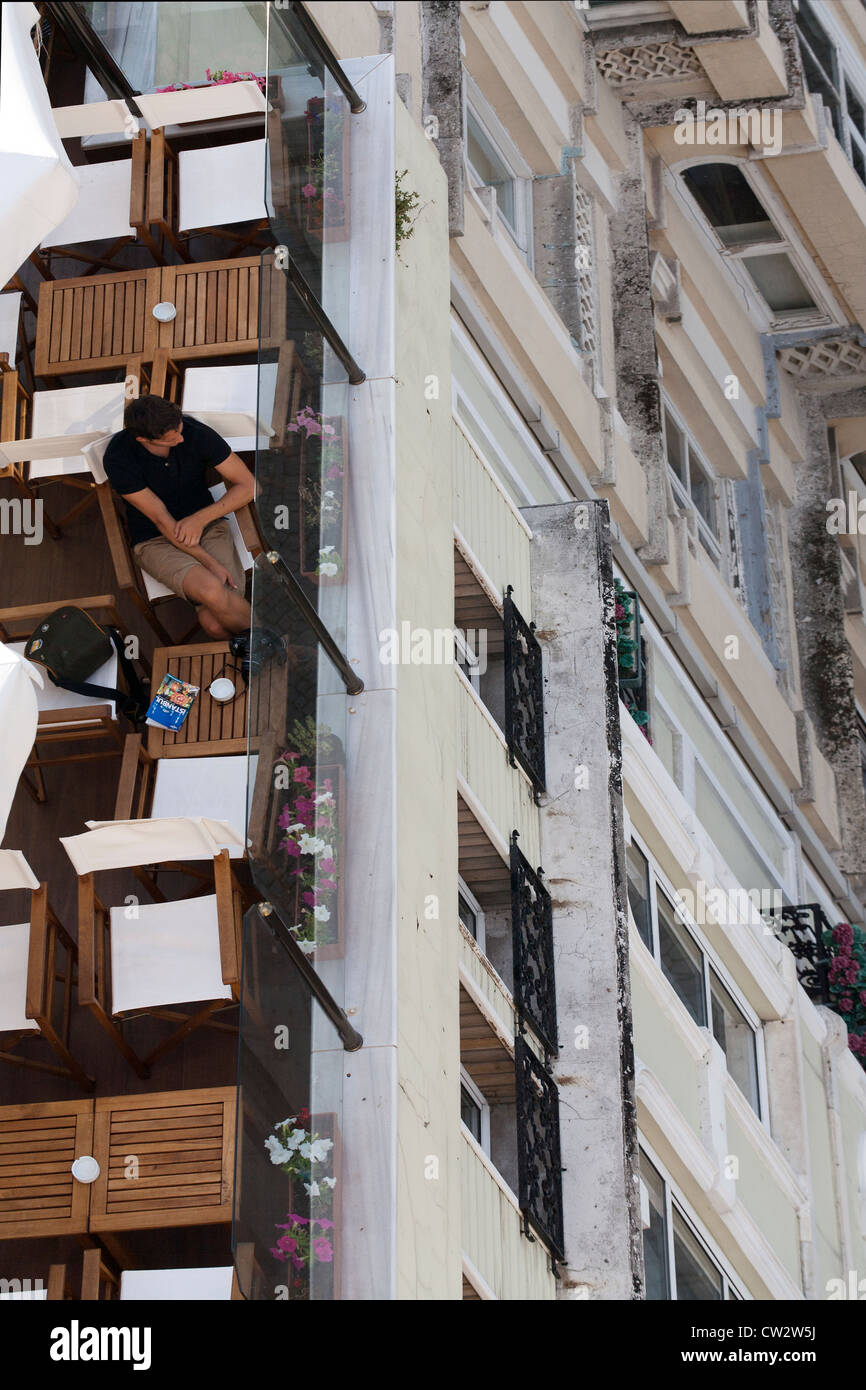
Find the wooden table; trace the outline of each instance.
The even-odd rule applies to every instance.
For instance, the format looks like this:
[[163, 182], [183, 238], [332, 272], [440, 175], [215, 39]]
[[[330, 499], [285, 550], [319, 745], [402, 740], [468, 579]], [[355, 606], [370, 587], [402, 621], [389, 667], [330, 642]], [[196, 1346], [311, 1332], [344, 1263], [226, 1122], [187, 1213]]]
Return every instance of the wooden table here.
[[[266, 263], [261, 284], [259, 256], [42, 281], [40, 288], [34, 368], [38, 377], [122, 367], [135, 358], [150, 362], [157, 347], [166, 348], [173, 360], [202, 359], [230, 354], [256, 353], [261, 339], [278, 343], [286, 337], [285, 296], [286, 276]], [[160, 302], [173, 302], [178, 312], [173, 321], [161, 324], [153, 316], [153, 307]], [[259, 319], [260, 289], [262, 304], [261, 325]]]
[[[175, 733], [148, 725], [147, 751], [152, 758], [207, 756], [246, 753], [249, 746], [258, 752], [264, 738], [277, 743], [285, 739], [288, 693], [287, 686], [289, 663], [269, 659], [253, 679], [250, 693], [245, 688], [239, 660], [231, 655], [227, 641], [155, 649], [153, 660], [153, 682], [150, 689], [155, 692], [166, 673], [201, 688], [180, 730]], [[235, 683], [237, 694], [231, 702], [221, 704], [211, 699], [207, 687], [226, 666], [224, 674]]]
[[[183, 1091], [0, 1107], [0, 1238], [72, 1235], [230, 1222], [232, 1218], [236, 1093], [234, 1086]], [[100, 1165], [100, 1175], [92, 1185], [79, 1182], [70, 1173], [73, 1160], [91, 1154]]]
[[[148, 725], [148, 751], [152, 758], [203, 756], [246, 753], [247, 747], [247, 693], [240, 671], [240, 660], [232, 656], [226, 641], [157, 648], [154, 653], [151, 691], [155, 694], [165, 673], [201, 688], [180, 730], [174, 732]], [[210, 696], [207, 688], [224, 666], [224, 674], [235, 683], [237, 693], [231, 702], [220, 704]]]

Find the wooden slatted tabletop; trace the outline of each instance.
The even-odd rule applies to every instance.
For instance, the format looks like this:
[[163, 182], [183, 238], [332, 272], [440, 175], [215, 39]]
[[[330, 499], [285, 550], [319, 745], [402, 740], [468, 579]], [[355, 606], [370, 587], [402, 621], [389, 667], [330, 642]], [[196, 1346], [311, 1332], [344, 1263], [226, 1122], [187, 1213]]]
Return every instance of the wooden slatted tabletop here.
[[94, 1232], [231, 1222], [232, 1212], [236, 1094], [234, 1086], [136, 1096], [100, 1098], [95, 1101], [93, 1153], [102, 1170], [92, 1189], [89, 1229]]
[[[288, 662], [268, 661], [253, 679], [249, 695], [239, 669], [240, 661], [230, 654], [227, 641], [155, 649], [153, 660], [153, 682], [151, 688], [154, 693], [166, 673], [201, 688], [180, 730], [174, 732], [148, 725], [148, 753], [155, 758], [241, 754], [247, 751], [247, 716], [250, 697], [252, 701], [249, 732], [252, 748], [257, 751], [263, 735], [285, 738]], [[208, 686], [221, 673], [233, 681], [237, 692], [232, 702], [221, 704], [208, 695]]]
[[[163, 346], [175, 360], [257, 352], [259, 344], [260, 257], [251, 257], [43, 281], [40, 287], [34, 369], [38, 377], [125, 366], [133, 357], [152, 362], [155, 349]], [[265, 269], [262, 334], [265, 339], [285, 337], [285, 275]], [[174, 303], [177, 317], [168, 322], [158, 322], [152, 315], [156, 303]]]
[[93, 1099], [0, 1107], [0, 1238], [76, 1235], [87, 1231], [90, 1188], [72, 1178], [71, 1166], [74, 1159], [92, 1153]]

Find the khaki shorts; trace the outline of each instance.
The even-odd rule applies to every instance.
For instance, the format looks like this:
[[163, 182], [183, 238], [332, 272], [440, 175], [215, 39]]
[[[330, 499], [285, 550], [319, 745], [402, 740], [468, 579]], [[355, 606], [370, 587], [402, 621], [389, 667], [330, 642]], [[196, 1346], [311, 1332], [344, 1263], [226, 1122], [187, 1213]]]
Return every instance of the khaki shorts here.
[[[189, 600], [183, 589], [183, 581], [190, 570], [198, 567], [199, 562], [175, 546], [163, 535], [139, 543], [132, 548], [141, 568], [180, 597]], [[200, 542], [202, 548], [228, 571], [237, 587], [238, 594], [243, 598], [245, 586], [244, 572], [234, 545], [228, 521], [224, 518], [209, 524], [202, 534]]]

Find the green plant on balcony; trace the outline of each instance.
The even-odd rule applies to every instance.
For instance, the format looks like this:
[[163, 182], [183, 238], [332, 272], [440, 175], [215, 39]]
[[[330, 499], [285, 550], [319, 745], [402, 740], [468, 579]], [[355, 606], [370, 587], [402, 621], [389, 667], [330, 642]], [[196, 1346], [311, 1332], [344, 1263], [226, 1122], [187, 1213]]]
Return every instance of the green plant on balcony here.
[[395, 174], [395, 245], [398, 256], [403, 245], [413, 234], [420, 202], [419, 194], [402, 186], [409, 170], [405, 169]]
[[620, 694], [633, 719], [649, 742], [652, 742], [649, 732], [649, 716], [646, 706], [646, 684], [643, 666], [640, 611], [636, 594], [626, 590], [619, 579], [615, 579], [615, 620], [617, 635], [617, 658]]
[[823, 946], [830, 958], [828, 979], [831, 1006], [842, 1018], [848, 1028], [850, 1049], [866, 1070], [866, 933], [859, 927], [841, 923], [823, 934]]
[[306, 722], [296, 721], [290, 735], [291, 747], [283, 751], [276, 763], [276, 768], [285, 767], [285, 798], [276, 823], [284, 834], [279, 845], [288, 858], [287, 876], [294, 891], [297, 920], [291, 928], [302, 951], [309, 953], [320, 947], [337, 943], [339, 930], [340, 782], [339, 743], [324, 726], [318, 727], [310, 717]]
[[283, 1221], [274, 1224], [278, 1234], [270, 1251], [274, 1259], [290, 1268], [290, 1290], [295, 1297], [308, 1295], [311, 1270], [315, 1264], [330, 1265], [334, 1258], [334, 1222], [330, 1216], [337, 1179], [331, 1173], [323, 1174], [322, 1167], [332, 1167], [333, 1140], [312, 1131], [310, 1111], [303, 1107], [297, 1114], [277, 1123], [264, 1143], [271, 1162], [291, 1179], [292, 1203], [308, 1210], [309, 1215], [290, 1210]]

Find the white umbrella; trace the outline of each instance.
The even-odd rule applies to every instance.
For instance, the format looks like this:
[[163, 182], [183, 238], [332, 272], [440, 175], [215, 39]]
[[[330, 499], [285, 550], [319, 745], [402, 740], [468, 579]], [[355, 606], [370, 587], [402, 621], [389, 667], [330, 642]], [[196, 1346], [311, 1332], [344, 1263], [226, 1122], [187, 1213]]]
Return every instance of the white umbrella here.
[[7, 821], [20, 776], [33, 747], [38, 723], [37, 687], [42, 688], [42, 678], [35, 666], [0, 642], [0, 841], [5, 834]]
[[45, 236], [64, 220], [79, 198], [79, 186], [56, 129], [45, 84], [30, 33], [39, 16], [32, 3], [2, 3], [2, 57], [0, 61], [0, 189], [3, 195], [0, 210], [0, 288], [7, 283]]

